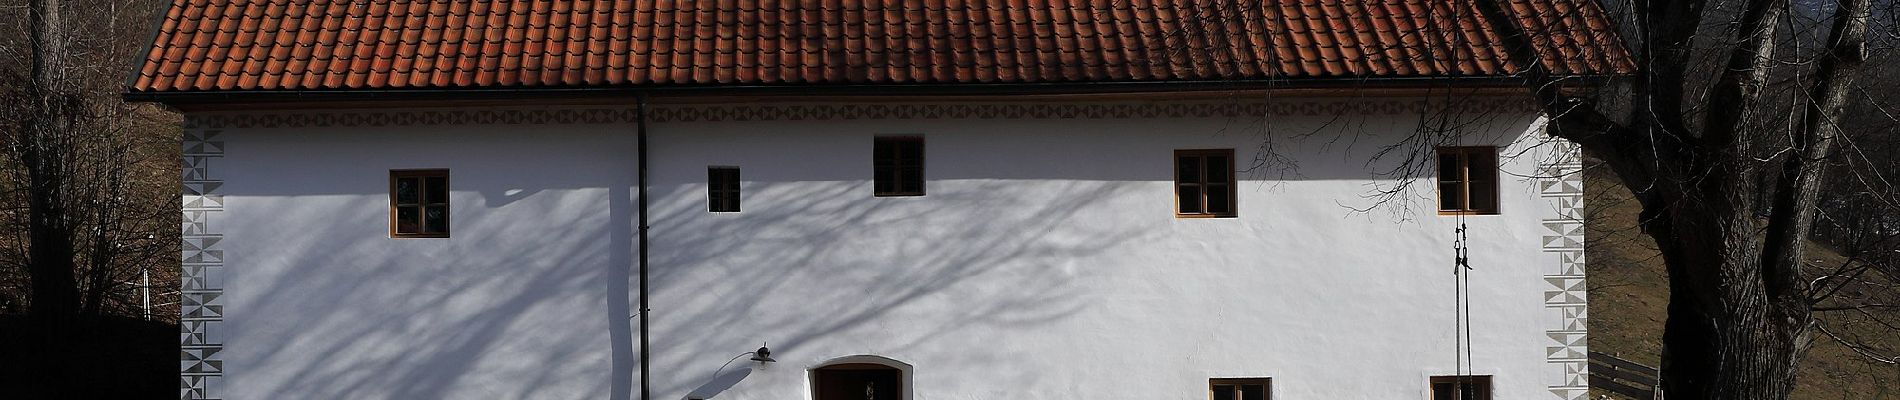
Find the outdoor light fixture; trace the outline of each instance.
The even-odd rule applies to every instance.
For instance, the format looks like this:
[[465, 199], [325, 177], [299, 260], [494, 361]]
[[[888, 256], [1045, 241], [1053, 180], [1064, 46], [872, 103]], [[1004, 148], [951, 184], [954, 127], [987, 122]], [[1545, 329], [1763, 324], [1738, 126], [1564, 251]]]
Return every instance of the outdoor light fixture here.
[[749, 360], [764, 363], [776, 362], [776, 360], [770, 357], [771, 351], [766, 347], [762, 346], [753, 352], [753, 356]]
[[[731, 358], [723, 365], [713, 372], [713, 377], [704, 384], [687, 395], [686, 400], [697, 400], [710, 399], [735, 385], [752, 373], [754, 369], [764, 369], [764, 364], [776, 362], [770, 355], [771, 351], [763, 345], [755, 351], [741, 353]], [[745, 368], [725, 373], [725, 369], [732, 363], [747, 355], [751, 356], [750, 361], [760, 362], [760, 366], [753, 368]]]

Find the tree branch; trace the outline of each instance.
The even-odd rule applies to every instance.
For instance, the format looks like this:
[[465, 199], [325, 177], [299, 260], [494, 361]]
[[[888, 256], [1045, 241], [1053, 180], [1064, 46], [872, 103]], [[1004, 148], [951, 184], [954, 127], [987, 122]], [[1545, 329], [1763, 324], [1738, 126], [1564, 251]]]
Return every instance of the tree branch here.
[[[1658, 172], [1678, 162], [1676, 141], [1654, 140], [1656, 131], [1652, 126], [1633, 126], [1621, 124], [1603, 113], [1596, 104], [1581, 97], [1568, 96], [1563, 93], [1566, 84], [1550, 74], [1529, 37], [1533, 35], [1501, 4], [1503, 0], [1475, 1], [1475, 6], [1488, 25], [1500, 31], [1498, 35], [1509, 56], [1508, 60], [1518, 71], [1526, 86], [1531, 89], [1543, 111], [1551, 119], [1547, 131], [1550, 135], [1577, 143], [1593, 155], [1603, 159], [1644, 204], [1646, 209], [1658, 201], [1654, 193], [1648, 191]], [[1684, 1], [1663, 14], [1674, 16], [1692, 15], [1699, 19], [1700, 1]], [[1695, 31], [1692, 27], [1686, 30], [1671, 30], [1664, 32], [1672, 38], [1680, 37], [1684, 40]], [[1650, 120], [1638, 118], [1632, 122], [1644, 122]]]
[[1647, 127], [1651, 134], [1662, 134], [1673, 140], [1687, 141], [1687, 125], [1684, 121], [1683, 94], [1687, 92], [1686, 71], [1693, 58], [1693, 41], [1702, 22], [1706, 5], [1704, 0], [1672, 1], [1636, 0], [1641, 40], [1638, 44], [1645, 62], [1639, 66], [1638, 76], [1632, 83], [1633, 126]]
[[1900, 364], [1900, 358], [1879, 355], [1867, 349], [1863, 345], [1846, 339], [1828, 329], [1825, 324], [1818, 323], [1814, 325], [1827, 336], [1846, 347], [1852, 351], [1870, 360], [1882, 363], [1891, 364]]
[[1855, 305], [1819, 306], [1813, 308], [1813, 311], [1819, 312], [1840, 311], [1845, 311], [1869, 309], [1900, 309], [1900, 304], [1859, 304]]
[[[1712, 149], [1727, 149], [1739, 145], [1746, 146], [1746, 141], [1737, 141], [1738, 133], [1747, 128], [1754, 120], [1761, 94], [1764, 89], [1776, 42], [1776, 29], [1789, 5], [1788, 0], [1750, 0], [1743, 11], [1737, 38], [1738, 45], [1729, 53], [1729, 58], [1712, 91], [1702, 133], [1701, 144]], [[1746, 152], [1736, 151], [1735, 155], [1746, 155]]]
[[1787, 157], [1775, 192], [1762, 253], [1764, 281], [1771, 296], [1784, 301], [1806, 301], [1806, 282], [1801, 279], [1801, 259], [1814, 219], [1826, 169], [1822, 162], [1832, 153], [1839, 133], [1837, 121], [1861, 65], [1865, 60], [1865, 38], [1872, 0], [1840, 0], [1840, 9], [1830, 35], [1830, 50], [1820, 61], [1801, 131], [1794, 136], [1797, 153]]

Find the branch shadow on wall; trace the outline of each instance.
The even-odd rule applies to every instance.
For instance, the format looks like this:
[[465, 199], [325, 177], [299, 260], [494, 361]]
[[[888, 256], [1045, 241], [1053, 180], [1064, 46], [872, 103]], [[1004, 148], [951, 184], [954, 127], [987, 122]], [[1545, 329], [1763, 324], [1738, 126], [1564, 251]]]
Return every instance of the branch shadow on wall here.
[[[654, 206], [652, 277], [654, 288], [655, 374], [675, 375], [656, 380], [655, 394], [661, 399], [688, 391], [707, 380], [731, 356], [766, 343], [793, 369], [803, 360], [844, 356], [800, 350], [854, 342], [862, 352], [949, 353], [944, 337], [976, 335], [998, 328], [1035, 331], [1090, 308], [1092, 294], [1073, 282], [1089, 270], [1072, 262], [1139, 240], [1140, 236], [1093, 223], [1082, 214], [1105, 210], [1095, 204], [1140, 184], [1108, 181], [1072, 181], [1031, 194], [1017, 181], [995, 180], [936, 184], [929, 195], [916, 198], [872, 198], [868, 182], [810, 181], [751, 186], [754, 208], [738, 214], [706, 214], [700, 186], [682, 185], [661, 190], [677, 201]], [[1050, 357], [968, 349], [957, 362], [969, 365], [930, 365], [944, 369], [1008, 365], [1013, 357]], [[1011, 376], [1020, 382], [991, 382], [998, 385], [1025, 384], [1038, 375], [1019, 371]], [[730, 349], [730, 353], [708, 354], [704, 349]]]
[[[624, 399], [634, 397], [638, 353], [630, 325], [636, 213], [631, 184], [610, 190], [587, 187], [598, 182], [564, 182], [463, 168], [456, 174], [496, 176], [506, 187], [476, 187], [476, 179], [457, 180], [457, 192], [473, 191], [479, 201], [459, 203], [452, 239], [391, 239], [367, 236], [355, 227], [383, 225], [382, 205], [368, 200], [322, 207], [291, 207], [291, 197], [253, 199], [236, 205], [278, 211], [286, 221], [336, 220], [320, 229], [285, 230], [243, 239], [272, 244], [270, 254], [232, 253], [229, 264], [245, 270], [245, 286], [233, 288], [229, 319], [242, 322], [244, 335], [228, 345], [226, 365], [270, 386], [247, 386], [245, 391], [316, 398], [438, 398], [471, 395], [510, 398], [565, 396]], [[1130, 187], [1130, 182], [1073, 182], [1048, 195], [1011, 195], [1015, 180], [974, 183], [921, 198], [869, 200], [868, 182], [795, 182], [760, 188], [744, 214], [707, 216], [698, 186], [655, 187], [655, 197], [677, 200], [653, 206], [654, 321], [689, 326], [693, 336], [667, 338], [669, 349], [753, 349], [766, 340], [776, 349], [798, 349], [825, 337], [892, 323], [909, 325], [895, 347], [929, 347], [933, 340], [983, 326], [1035, 328], [1088, 308], [1086, 293], [1068, 282], [1087, 268], [1063, 262], [1140, 239], [1094, 228], [1080, 213]], [[683, 376], [655, 389], [655, 395], [689, 391], [730, 355], [654, 349], [653, 374]], [[508, 226], [485, 212], [504, 203], [536, 210], [604, 199], [611, 215], [540, 221], [532, 226]], [[826, 305], [798, 313], [777, 312], [789, 301]], [[689, 315], [673, 313], [681, 301], [706, 302]], [[968, 305], [954, 310], [906, 308], [919, 303]], [[713, 289], [695, 285], [708, 279], [724, 282]], [[613, 371], [596, 370], [605, 356]], [[470, 249], [514, 249], [501, 254]], [[506, 392], [470, 392], [491, 386]]]
[[[1128, 219], [1126, 199], [1169, 195], [1167, 151], [1166, 142], [1102, 149], [1143, 153], [1103, 155], [1052, 174], [1045, 169], [975, 164], [956, 172], [935, 166], [927, 197], [874, 199], [861, 170], [777, 177], [746, 184], [743, 213], [706, 213], [702, 170], [661, 174], [679, 181], [652, 184], [652, 328], [656, 333], [651, 363], [657, 398], [674, 398], [704, 383], [729, 358], [767, 342], [791, 368], [801, 360], [835, 358], [842, 347], [903, 358], [906, 352], [949, 354], [920, 369], [985, 370], [1027, 358], [1064, 359], [1066, 354], [1018, 354], [966, 345], [997, 329], [1037, 331], [1090, 311], [1104, 293], [1080, 285], [1090, 268], [1080, 262], [1166, 233], [1101, 223]], [[311, 171], [258, 171], [255, 175], [298, 178], [303, 187], [231, 194], [233, 206], [278, 212], [288, 221], [335, 221], [242, 238], [271, 254], [232, 253], [228, 263], [246, 274], [246, 286], [228, 290], [229, 319], [243, 324], [242, 342], [230, 342], [226, 365], [259, 379], [248, 391], [316, 398], [571, 397], [627, 399], [634, 395], [638, 354], [631, 324], [637, 206], [631, 176], [608, 182], [580, 176], [549, 178], [545, 173], [560, 167], [520, 168], [504, 164], [457, 168], [457, 188], [454, 238], [390, 240], [360, 228], [386, 225], [382, 193], [365, 193], [348, 183], [362, 178]], [[1348, 159], [1306, 164], [1304, 180], [1365, 178], [1368, 166]], [[987, 385], [1029, 387], [1049, 371], [999, 370]], [[314, 208], [297, 196], [341, 194], [358, 199]], [[596, 207], [604, 201], [607, 213], [550, 212], [568, 207]], [[470, 154], [472, 158], [508, 159], [507, 146], [480, 146], [503, 154]], [[1079, 134], [1049, 137], [1049, 148], [1063, 148], [1063, 140], [1088, 140]], [[1164, 199], [1151, 216], [1171, 222]], [[1154, 156], [1154, 166], [1124, 159]], [[506, 139], [463, 135], [455, 140]]]
[[[458, 175], [485, 179], [458, 179], [452, 239], [390, 239], [361, 227], [382, 227], [386, 219], [379, 201], [364, 200], [310, 207], [314, 203], [268, 193], [233, 205], [277, 212], [285, 221], [334, 221], [317, 229], [284, 229], [240, 238], [270, 252], [233, 252], [227, 262], [245, 275], [243, 285], [227, 289], [227, 320], [242, 323], [244, 335], [226, 342], [226, 364], [249, 381], [242, 393], [319, 398], [443, 398], [472, 396], [494, 398], [573, 397], [631, 399], [637, 359], [629, 323], [635, 216], [631, 177], [610, 182], [579, 178], [554, 179], [502, 165], [456, 169]], [[510, 203], [515, 210], [535, 210], [543, 219], [522, 225], [521, 214], [495, 216], [494, 211]], [[313, 176], [300, 183], [329, 189], [351, 177]], [[604, 203], [606, 214], [545, 211], [575, 206], [600, 208]], [[359, 193], [365, 198], [378, 199], [383, 193]]]

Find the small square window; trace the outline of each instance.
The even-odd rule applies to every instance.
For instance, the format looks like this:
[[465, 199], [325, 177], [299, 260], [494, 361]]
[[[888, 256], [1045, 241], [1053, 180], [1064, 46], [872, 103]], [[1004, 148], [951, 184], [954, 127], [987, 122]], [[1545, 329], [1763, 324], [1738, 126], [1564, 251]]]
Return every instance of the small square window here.
[[1235, 179], [1232, 149], [1209, 149], [1205, 150], [1175, 150], [1175, 164], [1177, 217], [1233, 217], [1237, 215], [1236, 208]]
[[1270, 400], [1270, 378], [1214, 378], [1209, 380], [1209, 400]]
[[1491, 400], [1491, 376], [1476, 376], [1466, 375], [1464, 376], [1435, 376], [1430, 378], [1432, 400]]
[[924, 182], [924, 142], [922, 137], [876, 137], [874, 144], [874, 196], [882, 197], [897, 196], [921, 196], [925, 194]]
[[740, 169], [736, 167], [708, 167], [708, 212], [740, 212]]
[[450, 197], [449, 172], [445, 169], [429, 169], [425, 170], [390, 170], [390, 236], [394, 238], [449, 238], [450, 216]]
[[1469, 147], [1438, 147], [1438, 193], [1440, 215], [1491, 215], [1499, 213], [1498, 200], [1499, 186], [1497, 156], [1497, 148], [1493, 146], [1473, 146]]

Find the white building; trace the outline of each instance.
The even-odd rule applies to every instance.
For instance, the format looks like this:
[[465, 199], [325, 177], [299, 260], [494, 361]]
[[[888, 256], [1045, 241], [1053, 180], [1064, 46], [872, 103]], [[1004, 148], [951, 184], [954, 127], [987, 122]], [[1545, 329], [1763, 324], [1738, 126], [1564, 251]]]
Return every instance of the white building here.
[[[1586, 387], [1580, 165], [1575, 147], [1545, 137], [1538, 108], [1508, 77], [1529, 70], [1597, 79], [1631, 70], [1594, 2], [1562, 0], [1510, 12], [1535, 29], [1540, 60], [1516, 63], [1475, 12], [1411, 13], [1397, 2], [1363, 0], [1302, 7], [1295, 2], [969, 2], [340, 2], [334, 5], [183, 4], [169, 13], [127, 98], [163, 102], [185, 112], [183, 398], [1026, 399], [1339, 399], [1584, 398]], [[1471, 267], [1455, 275], [1459, 245], [1466, 247]]]

